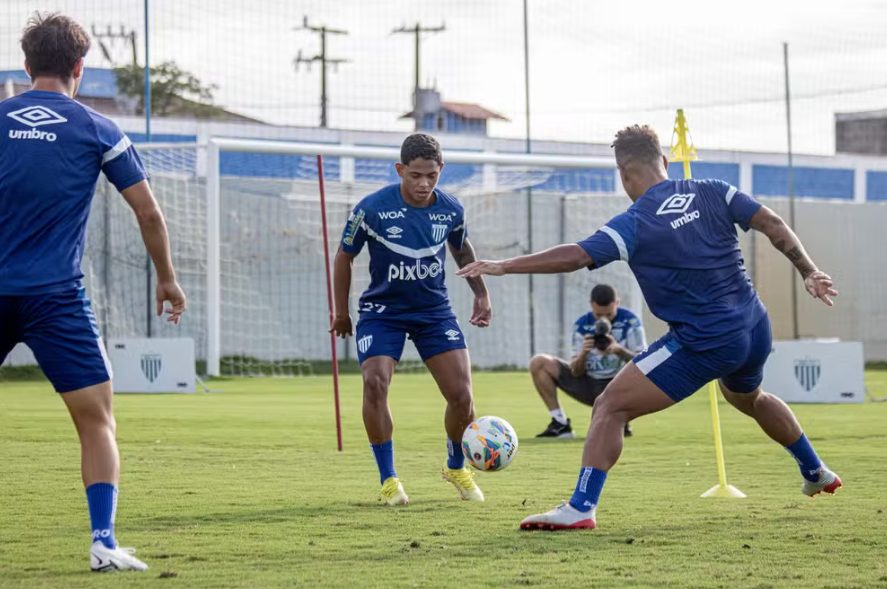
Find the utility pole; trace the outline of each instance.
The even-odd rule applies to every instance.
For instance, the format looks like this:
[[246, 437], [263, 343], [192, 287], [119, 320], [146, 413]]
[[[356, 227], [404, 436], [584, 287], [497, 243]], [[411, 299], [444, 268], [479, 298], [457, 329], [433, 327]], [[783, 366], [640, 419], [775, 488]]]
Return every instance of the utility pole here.
[[327, 57], [327, 34], [348, 35], [348, 31], [327, 27], [326, 25], [316, 26], [310, 25], [307, 15], [303, 17], [303, 25], [293, 30], [307, 30], [319, 34], [321, 43], [320, 53], [308, 58], [303, 57], [300, 49], [293, 62], [297, 71], [302, 63], [306, 64], [309, 72], [312, 62], [321, 62], [321, 105], [320, 128], [326, 128], [328, 123], [327, 112], [328, 101], [327, 96], [327, 65], [333, 65], [335, 71], [339, 63], [348, 63], [348, 59], [331, 58]]
[[107, 25], [105, 32], [99, 31], [93, 22], [91, 29], [92, 35], [98, 42], [102, 54], [112, 67], [116, 67], [117, 63], [112, 54], [109, 43], [113, 43], [119, 40], [128, 41], [131, 52], [131, 59], [133, 67], [137, 67], [137, 55], [136, 34], [135, 30], [131, 30], [127, 31], [121, 23], [119, 31], [113, 31], [111, 25]]
[[[792, 135], [791, 104], [788, 43], [783, 42], [784, 73], [785, 83], [785, 97], [787, 132], [787, 189], [789, 201], [789, 224], [792, 229], [797, 232], [795, 213], [795, 201], [793, 156]], [[791, 273], [791, 290], [792, 324], [793, 337], [796, 341], [800, 338], [799, 331], [798, 304], [798, 281], [793, 267]]]
[[414, 26], [410, 27], [403, 25], [400, 28], [392, 30], [392, 34], [401, 34], [406, 33], [414, 35], [415, 55], [415, 68], [414, 87], [413, 102], [414, 112], [418, 118], [417, 108], [418, 110], [418, 97], [420, 86], [420, 53], [421, 33], [437, 33], [446, 30], [445, 22], [436, 27], [422, 27], [418, 21]]

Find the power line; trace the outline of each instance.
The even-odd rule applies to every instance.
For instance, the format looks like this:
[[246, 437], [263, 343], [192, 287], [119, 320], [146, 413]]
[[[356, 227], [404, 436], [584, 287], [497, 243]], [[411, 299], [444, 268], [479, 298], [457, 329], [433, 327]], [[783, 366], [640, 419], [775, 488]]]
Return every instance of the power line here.
[[312, 57], [308, 58], [303, 57], [301, 48], [293, 62], [297, 71], [302, 63], [306, 64], [309, 71], [312, 63], [321, 62], [321, 98], [320, 127], [327, 128], [327, 114], [328, 101], [327, 96], [327, 66], [332, 65], [336, 70], [339, 63], [348, 63], [349, 59], [331, 58], [327, 56], [326, 34], [347, 35], [349, 31], [331, 28], [325, 25], [313, 26], [309, 24], [308, 15], [303, 18], [303, 25], [293, 30], [307, 30], [319, 34], [321, 43], [320, 52]]
[[104, 32], [98, 30], [94, 22], [91, 26], [92, 35], [98, 42], [99, 47], [102, 54], [112, 67], [116, 67], [116, 61], [113, 56], [109, 44], [105, 42], [113, 43], [119, 40], [127, 41], [130, 45], [131, 59], [133, 67], [138, 67], [137, 60], [136, 37], [136, 33], [135, 29], [127, 30], [122, 23], [119, 27], [119, 31], [113, 31], [109, 23]]
[[[572, 109], [561, 111], [536, 111], [536, 114], [555, 115], [560, 114], [572, 116], [576, 113], [614, 114], [641, 112], [669, 111], [675, 109], [675, 102], [649, 106], [610, 108], [588, 108]], [[779, 96], [753, 97], [744, 99], [716, 101], [708, 101], [693, 103], [681, 102], [682, 107], [698, 109], [745, 106], [749, 105], [784, 101], [784, 95]], [[792, 94], [792, 100], [794, 101], [863, 93], [887, 90], [887, 83], [853, 88], [835, 89], [804, 93]]]
[[414, 57], [415, 61], [414, 68], [413, 115], [416, 121], [416, 128], [419, 128], [420, 121], [422, 114], [419, 110], [420, 70], [420, 55], [421, 33], [438, 33], [446, 30], [446, 26], [444, 22], [440, 26], [434, 27], [422, 27], [421, 23], [417, 22], [410, 28], [403, 24], [400, 28], [391, 30], [391, 34], [410, 34], [414, 35]]

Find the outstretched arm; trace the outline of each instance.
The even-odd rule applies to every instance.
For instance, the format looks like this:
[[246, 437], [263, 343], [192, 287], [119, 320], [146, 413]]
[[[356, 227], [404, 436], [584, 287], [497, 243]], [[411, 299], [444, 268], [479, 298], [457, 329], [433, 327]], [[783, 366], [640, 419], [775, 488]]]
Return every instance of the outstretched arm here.
[[[475, 296], [473, 311], [472, 316], [468, 322], [479, 327], [486, 327], [490, 325], [492, 310], [489, 295], [483, 278], [479, 275], [466, 278], [468, 283]], [[462, 248], [457, 250], [451, 245], [450, 250], [454, 260], [460, 269], [475, 262], [476, 258], [474, 248], [467, 238], [463, 240]]]
[[168, 301], [171, 306], [166, 308], [167, 320], [178, 325], [186, 306], [186, 296], [177, 281], [171, 257], [169, 239], [166, 223], [163, 215], [147, 181], [143, 180], [121, 191], [124, 198], [135, 214], [146, 249], [152, 260], [156, 270], [157, 279], [156, 296], [156, 315], [161, 315], [164, 311], [164, 303]]
[[749, 223], [750, 227], [766, 235], [775, 248], [784, 254], [793, 264], [800, 273], [809, 294], [830, 306], [834, 304], [830, 297], [837, 296], [838, 292], [833, 287], [833, 282], [829, 276], [817, 268], [805, 250], [799, 238], [780, 216], [766, 206], [763, 206], [753, 215]]
[[466, 278], [478, 277], [485, 274], [499, 276], [506, 274], [545, 273], [561, 273], [570, 272], [590, 266], [593, 262], [592, 258], [583, 248], [576, 244], [562, 244], [537, 253], [520, 256], [499, 261], [478, 261], [467, 265], [456, 273]]

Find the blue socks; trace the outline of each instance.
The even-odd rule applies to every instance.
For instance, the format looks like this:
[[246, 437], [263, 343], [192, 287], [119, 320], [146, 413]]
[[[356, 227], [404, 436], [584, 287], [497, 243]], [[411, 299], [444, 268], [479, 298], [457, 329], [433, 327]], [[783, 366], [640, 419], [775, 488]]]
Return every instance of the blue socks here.
[[386, 479], [397, 476], [394, 468], [393, 451], [393, 441], [389, 440], [381, 444], [370, 444], [380, 473], [380, 482], [384, 483]]
[[454, 470], [463, 468], [465, 459], [462, 450], [461, 445], [448, 438], [447, 443], [448, 458], [447, 461], [447, 467]]
[[92, 543], [99, 541], [110, 549], [116, 548], [116, 540], [114, 536], [114, 522], [116, 511], [118, 490], [115, 485], [108, 483], [95, 483], [86, 488], [87, 499], [92, 531]]
[[575, 490], [569, 502], [572, 507], [581, 512], [588, 512], [595, 508], [597, 504], [605, 481], [607, 476], [607, 472], [590, 467], [581, 467], [579, 476]]
[[788, 451], [798, 463], [802, 475], [807, 481], [815, 482], [819, 480], [819, 470], [823, 464], [811, 445], [805, 434], [802, 433], [801, 437], [794, 443], [786, 447]]

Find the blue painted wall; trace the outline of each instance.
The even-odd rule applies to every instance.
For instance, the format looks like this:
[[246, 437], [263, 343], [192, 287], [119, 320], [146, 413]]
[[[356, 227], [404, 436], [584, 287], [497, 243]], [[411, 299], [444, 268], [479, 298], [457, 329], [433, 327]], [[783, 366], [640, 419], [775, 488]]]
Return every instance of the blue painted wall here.
[[[854, 191], [854, 170], [850, 169], [795, 167], [793, 171], [794, 181], [794, 192], [796, 196], [823, 198], [853, 199]], [[788, 192], [788, 170], [786, 166], [754, 165], [752, 170], [753, 180], [753, 195], [758, 196], [786, 196]]]
[[[734, 186], [738, 187], [739, 183], [740, 169], [738, 164], [728, 163], [721, 163], [696, 161], [691, 163], [691, 170], [693, 178], [710, 178], [722, 180]], [[671, 179], [683, 179], [683, 164], [679, 163], [670, 163], [668, 170], [668, 174]]]
[[581, 192], [612, 192], [616, 190], [615, 174], [613, 170], [601, 169], [588, 169], [584, 170], [568, 169], [555, 170], [546, 181], [539, 185], [533, 186], [533, 190], [544, 191], [550, 191], [566, 193]]
[[887, 201], [887, 172], [881, 171], [869, 171], [866, 175], [867, 193], [866, 200], [875, 201]]
[[[233, 176], [301, 179], [317, 179], [315, 156], [222, 152], [221, 157], [221, 170], [223, 175]], [[795, 167], [794, 172], [795, 194], [802, 197], [829, 198], [852, 200], [854, 196], [854, 169]], [[618, 188], [614, 173], [606, 169], [591, 169], [583, 170], [561, 169], [554, 172], [543, 182], [534, 186], [534, 190], [564, 193], [587, 192], [615, 192]], [[763, 197], [774, 196], [785, 196], [787, 192], [787, 167], [758, 164], [752, 167], [752, 194]], [[357, 158], [355, 162], [355, 179], [362, 182], [393, 183], [398, 181], [393, 162]], [[721, 179], [735, 186], [739, 184], [739, 165], [734, 163], [694, 162], [692, 168], [694, 177]], [[457, 184], [482, 174], [482, 166], [473, 164], [446, 164], [442, 176], [442, 184]], [[887, 171], [867, 171], [867, 201], [887, 201]], [[151, 139], [156, 142], [196, 142], [197, 137], [193, 135], [153, 134]], [[328, 178], [338, 179], [340, 172], [340, 158], [327, 156], [324, 160], [325, 173]], [[498, 170], [500, 185], [509, 185], [514, 172], [506, 168]], [[670, 164], [668, 171], [670, 178], [683, 178], [682, 165]], [[145, 140], [144, 133], [129, 133], [130, 138], [137, 143]]]

